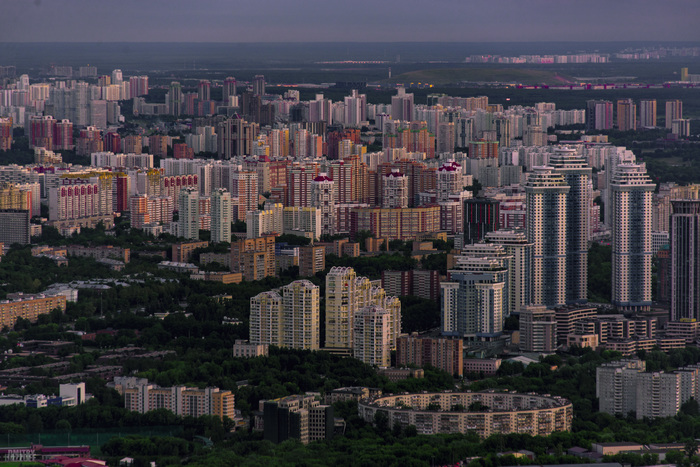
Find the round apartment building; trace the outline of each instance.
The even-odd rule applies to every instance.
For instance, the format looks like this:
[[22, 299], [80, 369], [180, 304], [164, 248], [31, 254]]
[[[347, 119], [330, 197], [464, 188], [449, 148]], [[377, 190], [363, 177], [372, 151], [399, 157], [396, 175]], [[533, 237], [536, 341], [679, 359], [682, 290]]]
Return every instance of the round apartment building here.
[[403, 428], [414, 424], [419, 434], [458, 433], [477, 432], [482, 439], [497, 433], [505, 434], [516, 433], [545, 436], [557, 431], [570, 431], [573, 417], [572, 403], [566, 399], [556, 396], [499, 392], [442, 392], [393, 395], [360, 401], [358, 405], [359, 414], [366, 422], [373, 422], [377, 413], [382, 411], [388, 418], [390, 428], [399, 423]]

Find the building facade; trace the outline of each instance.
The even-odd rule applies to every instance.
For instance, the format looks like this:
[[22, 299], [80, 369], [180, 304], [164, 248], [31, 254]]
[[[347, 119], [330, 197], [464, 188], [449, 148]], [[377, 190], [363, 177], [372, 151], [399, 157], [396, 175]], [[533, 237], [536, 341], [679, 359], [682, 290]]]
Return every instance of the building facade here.
[[592, 201], [591, 168], [585, 158], [577, 155], [576, 150], [564, 147], [555, 149], [549, 160], [549, 164], [564, 177], [564, 181], [570, 188], [566, 195], [566, 285], [566, 304], [577, 304], [586, 303], [588, 289], [587, 285], [588, 269], [588, 243], [590, 230], [589, 221], [589, 212]]
[[320, 306], [319, 287], [306, 280], [297, 280], [275, 291], [264, 292], [255, 296], [250, 299], [250, 343], [256, 345], [272, 345], [276, 346], [312, 350], [318, 350], [320, 346]]
[[700, 320], [700, 200], [672, 200], [671, 230], [670, 234], [671, 242], [670, 254], [671, 258], [671, 321], [679, 321], [683, 319]]
[[532, 257], [532, 304], [554, 306], [566, 304], [567, 264], [567, 224], [567, 197], [570, 190], [562, 174], [552, 167], [534, 167], [525, 186], [527, 210], [527, 231], [528, 241], [533, 244]]
[[652, 259], [653, 255], [651, 240], [652, 208], [652, 197], [656, 186], [648, 176], [644, 166], [632, 164], [621, 164], [617, 166], [610, 188], [612, 195], [612, 285], [612, 304], [620, 309], [628, 311], [645, 311], [651, 308]]
[[[570, 431], [573, 417], [573, 407], [570, 401], [559, 397], [491, 392], [458, 393], [444, 392], [442, 393], [426, 393], [389, 396], [360, 401], [358, 405], [359, 414], [366, 422], [372, 423], [377, 412], [382, 411], [387, 415], [389, 427], [400, 426], [404, 428], [411, 425], [415, 426], [419, 434], [428, 435], [442, 433], [459, 433], [476, 432], [482, 440], [494, 434], [505, 434], [516, 433], [534, 436], [546, 436], [558, 431]], [[454, 412], [453, 407], [457, 406], [468, 407], [477, 401], [489, 410], [474, 412], [468, 411]]]

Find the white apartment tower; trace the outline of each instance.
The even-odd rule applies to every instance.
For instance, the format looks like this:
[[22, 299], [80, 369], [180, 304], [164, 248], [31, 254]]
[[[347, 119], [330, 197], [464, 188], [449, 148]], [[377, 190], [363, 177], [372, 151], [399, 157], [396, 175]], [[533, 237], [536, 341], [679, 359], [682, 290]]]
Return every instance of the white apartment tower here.
[[652, 201], [655, 185], [648, 176], [644, 165], [622, 164], [617, 166], [611, 185], [612, 211], [612, 304], [625, 311], [645, 311], [650, 309], [651, 303], [652, 258], [653, 254], [651, 238], [652, 214]]
[[669, 129], [672, 128], [672, 124], [673, 120], [682, 119], [683, 117], [683, 104], [681, 100], [668, 100], [665, 104], [665, 128]]
[[645, 372], [637, 374], [636, 383], [637, 400], [636, 413], [637, 419], [675, 416], [678, 412], [682, 403], [681, 398], [681, 375], [679, 372], [667, 373], [662, 371], [658, 372]]
[[357, 311], [354, 318], [354, 330], [353, 337], [354, 341], [353, 352], [354, 357], [370, 365], [384, 368], [391, 366], [391, 314], [386, 310], [380, 307], [372, 305], [363, 308]]
[[299, 349], [318, 350], [320, 337], [320, 306], [319, 287], [306, 280], [297, 280], [279, 289], [258, 294], [250, 299], [250, 342], [255, 345], [266, 344]]
[[345, 267], [333, 267], [326, 277], [326, 321], [325, 348], [332, 348], [351, 349], [353, 345], [352, 331], [355, 313], [360, 309], [370, 304], [371, 284], [366, 277], [357, 277], [353, 268]]
[[382, 208], [408, 208], [408, 177], [400, 173], [399, 169], [392, 169], [392, 171], [384, 176], [383, 184]]
[[461, 165], [454, 161], [449, 161], [442, 165], [437, 172], [437, 202], [446, 202], [450, 200], [451, 195], [455, 195], [463, 192], [464, 185], [463, 174], [461, 169]]
[[401, 304], [397, 297], [387, 296], [383, 289], [379, 287], [373, 287], [368, 278], [364, 277], [357, 277], [353, 268], [345, 267], [333, 267], [326, 277], [326, 317], [325, 348], [349, 351], [354, 347], [353, 333], [355, 316], [360, 309], [372, 305], [382, 308], [389, 313], [388, 324], [390, 337], [389, 342], [390, 348], [394, 348], [396, 339], [400, 333], [401, 313]]
[[337, 213], [334, 192], [334, 181], [325, 173], [321, 173], [311, 181], [311, 206], [320, 209], [321, 213], [321, 226], [322, 234], [335, 235]]
[[626, 360], [614, 362], [605, 363], [596, 369], [596, 394], [600, 402], [599, 411], [610, 414], [621, 414], [625, 415], [632, 411], [636, 411], [637, 407], [637, 377], [639, 373], [645, 370], [645, 362], [640, 360]]
[[179, 197], [179, 236], [189, 239], [199, 239], [199, 192], [194, 188], [189, 187], [180, 190]]
[[528, 241], [533, 244], [532, 251], [532, 304], [554, 307], [566, 304], [566, 274], [567, 270], [566, 265], [566, 218], [567, 198], [570, 188], [566, 183], [562, 174], [552, 167], [534, 167], [525, 186], [527, 210], [527, 231]]
[[486, 233], [486, 241], [503, 247], [508, 255], [513, 257], [509, 275], [510, 296], [507, 298], [512, 310], [519, 310], [523, 307], [531, 303], [531, 288], [532, 244], [527, 239], [525, 232], [520, 230], [500, 230]]
[[483, 255], [469, 254], [457, 257], [455, 269], [449, 271], [449, 281], [441, 282], [441, 331], [442, 335], [478, 340], [500, 334], [503, 329], [503, 322], [508, 310], [506, 301], [508, 296], [508, 268], [507, 263], [511, 257], [498, 257], [485, 251]]
[[610, 189], [615, 173], [616, 167], [621, 164], [632, 164], [636, 163], [636, 158], [633, 152], [621, 147], [617, 147], [615, 151], [606, 154], [604, 163], [605, 167], [606, 185], [603, 196], [605, 208], [604, 211], [604, 222], [606, 226], [611, 227], [612, 211], [612, 194]]
[[320, 302], [319, 287], [307, 280], [297, 280], [282, 288], [283, 304], [283, 345], [287, 347], [315, 350], [320, 348]]
[[592, 200], [590, 183], [592, 169], [588, 165], [586, 159], [578, 155], [574, 149], [564, 148], [556, 148], [549, 160], [549, 165], [554, 167], [555, 171], [563, 175], [565, 183], [571, 188], [566, 196], [566, 304], [581, 304], [587, 302], [587, 282], [588, 244], [590, 229], [590, 208]]
[[351, 95], [344, 98], [344, 122], [347, 127], [359, 127], [362, 120], [364, 120], [364, 116], [366, 105], [366, 95], [362, 94], [359, 94], [357, 90], [352, 90]]
[[406, 93], [404, 87], [397, 87], [397, 96], [392, 96], [391, 103], [391, 119], [399, 121], [410, 121], [414, 120], [414, 95], [410, 93]]
[[274, 290], [260, 293], [250, 299], [250, 343], [256, 345], [264, 344], [281, 345], [282, 340], [283, 318], [283, 313], [282, 298], [278, 291]]
[[223, 188], [218, 188], [211, 193], [211, 243], [217, 243], [224, 242], [231, 243], [232, 208], [230, 192]]

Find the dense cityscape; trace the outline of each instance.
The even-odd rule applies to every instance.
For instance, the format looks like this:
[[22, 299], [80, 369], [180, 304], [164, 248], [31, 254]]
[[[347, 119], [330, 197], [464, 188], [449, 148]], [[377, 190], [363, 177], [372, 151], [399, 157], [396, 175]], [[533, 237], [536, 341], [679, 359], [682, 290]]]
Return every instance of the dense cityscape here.
[[[700, 192], [700, 46], [666, 45], [564, 53], [465, 54], [455, 69], [404, 60], [317, 60], [274, 81], [260, 70], [211, 69], [151, 70], [48, 62], [39, 67], [0, 61], [0, 406], [0, 465], [460, 465], [474, 467], [603, 463], [608, 466], [700, 463]], [[605, 75], [582, 79], [547, 66], [633, 67], [657, 60], [660, 79]], [[364, 80], [343, 70], [335, 82], [294, 80], [317, 65], [364, 67], [383, 78]], [[492, 69], [493, 64], [536, 68]]]

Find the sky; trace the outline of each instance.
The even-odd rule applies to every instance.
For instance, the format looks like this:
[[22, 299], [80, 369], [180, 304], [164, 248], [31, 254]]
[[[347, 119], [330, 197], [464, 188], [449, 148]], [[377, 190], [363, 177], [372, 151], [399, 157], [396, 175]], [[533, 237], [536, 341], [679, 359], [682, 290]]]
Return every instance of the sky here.
[[334, 42], [429, 42], [606, 41], [700, 41], [700, 0], [365, 0], [115, 0], [3, 0], [0, 15], [0, 42]]

